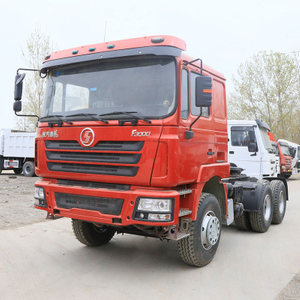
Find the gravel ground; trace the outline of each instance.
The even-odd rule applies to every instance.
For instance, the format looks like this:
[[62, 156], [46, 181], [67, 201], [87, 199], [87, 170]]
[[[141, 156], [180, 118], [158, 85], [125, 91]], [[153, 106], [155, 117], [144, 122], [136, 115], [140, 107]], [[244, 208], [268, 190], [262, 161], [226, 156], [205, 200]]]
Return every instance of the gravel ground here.
[[38, 210], [34, 208], [34, 184], [40, 177], [26, 177], [23, 175], [15, 175], [13, 171], [3, 171], [0, 175], [0, 230], [7, 229], [11, 229], [30, 224], [40, 222], [44, 222], [47, 215], [45, 211]]

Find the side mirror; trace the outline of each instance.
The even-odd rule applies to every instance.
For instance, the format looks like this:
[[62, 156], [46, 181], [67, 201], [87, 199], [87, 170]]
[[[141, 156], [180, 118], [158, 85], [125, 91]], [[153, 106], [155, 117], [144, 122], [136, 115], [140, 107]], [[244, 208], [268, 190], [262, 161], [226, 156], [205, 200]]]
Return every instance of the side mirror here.
[[250, 142], [248, 146], [248, 151], [251, 152], [257, 152], [258, 150], [257, 143], [255, 142]]
[[22, 102], [20, 101], [15, 101], [13, 105], [13, 110], [16, 112], [20, 112], [22, 109]]
[[195, 83], [196, 89], [196, 107], [210, 107], [212, 103], [212, 78], [207, 76], [199, 76], [195, 78], [196, 82], [196, 85]]
[[15, 78], [15, 83], [14, 96], [14, 100], [21, 100], [22, 96], [23, 82], [24, 79], [26, 74], [24, 73], [22, 74], [17, 74]]

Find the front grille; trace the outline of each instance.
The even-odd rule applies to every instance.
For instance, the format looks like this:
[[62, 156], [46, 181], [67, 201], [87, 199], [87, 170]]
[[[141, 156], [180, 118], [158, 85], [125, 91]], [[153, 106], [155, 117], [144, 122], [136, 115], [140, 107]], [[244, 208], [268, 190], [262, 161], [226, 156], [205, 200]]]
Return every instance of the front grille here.
[[137, 174], [139, 167], [137, 166], [141, 159], [142, 154], [137, 152], [143, 149], [144, 141], [99, 141], [94, 147], [85, 147], [80, 145], [78, 141], [45, 140], [47, 164], [49, 170], [57, 172], [66, 172], [90, 174], [105, 175], [124, 176], [133, 177]]
[[103, 188], [111, 190], [121, 190], [123, 191], [130, 190], [130, 185], [120, 184], [107, 183], [97, 182], [90, 182], [84, 181], [70, 180], [58, 179], [57, 182], [58, 185], [71, 186], [78, 186], [86, 188], [92, 188], [96, 189], [99, 188]]
[[125, 176], [132, 177], [136, 175], [138, 171], [138, 167], [124, 166], [112, 166], [102, 165], [80, 164], [74, 164], [76, 163], [71, 164], [65, 163], [47, 162], [48, 169], [51, 171], [62, 172], [70, 172], [90, 174], [105, 175]]
[[75, 141], [58, 141], [46, 140], [45, 145], [47, 149], [60, 150], [77, 150], [96, 151], [94, 150], [103, 151], [139, 151], [143, 148], [144, 142], [142, 141], [99, 141], [95, 146], [91, 147], [85, 147], [80, 145], [79, 142]]
[[70, 152], [50, 151], [46, 151], [46, 156], [48, 160], [60, 160], [67, 161], [90, 162], [95, 162], [97, 163], [102, 162], [109, 163], [132, 164], [137, 164], [140, 160], [142, 154], [130, 154], [116, 153], [118, 154], [112, 153], [99, 153], [77, 152]]
[[69, 209], [76, 208], [90, 210], [98, 211], [103, 214], [116, 215], [120, 215], [122, 209], [123, 203], [123, 199], [113, 198], [100, 197], [88, 196], [72, 194], [61, 193], [55, 192], [55, 197], [56, 203], [58, 208], [62, 208]]

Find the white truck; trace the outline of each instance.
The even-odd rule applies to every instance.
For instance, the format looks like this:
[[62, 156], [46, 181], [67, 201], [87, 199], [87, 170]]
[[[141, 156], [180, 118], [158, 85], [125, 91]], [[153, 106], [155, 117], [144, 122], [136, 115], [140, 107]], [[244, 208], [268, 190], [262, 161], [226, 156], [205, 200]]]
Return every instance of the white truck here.
[[284, 139], [279, 139], [278, 142], [281, 143], [287, 143], [288, 145], [290, 154], [292, 158], [292, 175], [300, 173], [300, 145], [297, 144]]
[[255, 177], [258, 179], [262, 179], [266, 177], [277, 177], [276, 158], [268, 133], [269, 127], [266, 123], [260, 120], [251, 121], [247, 120], [228, 120], [228, 141], [229, 161], [231, 164], [243, 169], [246, 174], [251, 177]]
[[2, 129], [0, 132], [0, 174], [4, 170], [13, 170], [16, 174], [20, 174], [23, 172], [24, 176], [30, 177], [35, 175], [34, 154], [35, 156], [35, 141], [36, 133], [31, 133], [19, 131], [8, 129]]

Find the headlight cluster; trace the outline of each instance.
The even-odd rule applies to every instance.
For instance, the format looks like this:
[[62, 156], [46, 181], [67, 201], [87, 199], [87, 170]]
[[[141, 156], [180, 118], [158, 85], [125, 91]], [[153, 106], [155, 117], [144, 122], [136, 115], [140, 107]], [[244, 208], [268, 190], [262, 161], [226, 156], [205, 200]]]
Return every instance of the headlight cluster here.
[[36, 199], [35, 204], [36, 206], [47, 207], [47, 203], [46, 201], [44, 188], [40, 187], [35, 187], [35, 194], [34, 198]]
[[167, 221], [171, 221], [173, 218], [173, 199], [142, 198], [141, 196], [141, 198], [137, 199], [138, 204], [134, 215], [134, 219], [138, 220], [151, 221], [161, 221], [159, 222]]

